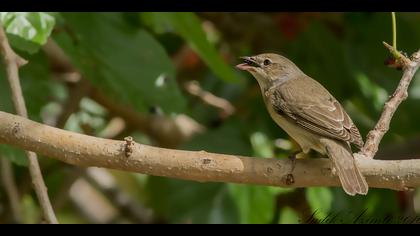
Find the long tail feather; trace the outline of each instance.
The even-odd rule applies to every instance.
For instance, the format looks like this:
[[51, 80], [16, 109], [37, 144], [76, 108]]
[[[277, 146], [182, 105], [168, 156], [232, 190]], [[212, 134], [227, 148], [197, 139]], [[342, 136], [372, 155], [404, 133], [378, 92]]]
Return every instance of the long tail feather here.
[[344, 142], [330, 139], [321, 139], [321, 142], [325, 145], [328, 155], [334, 164], [339, 178], [343, 188], [346, 193], [353, 196], [356, 194], [366, 195], [368, 191], [368, 186], [364, 177], [361, 173], [352, 154], [349, 144]]

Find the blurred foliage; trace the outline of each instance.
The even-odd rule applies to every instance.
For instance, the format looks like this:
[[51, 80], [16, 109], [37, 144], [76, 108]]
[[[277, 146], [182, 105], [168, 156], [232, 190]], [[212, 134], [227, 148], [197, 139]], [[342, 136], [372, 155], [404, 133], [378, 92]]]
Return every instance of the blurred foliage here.
[[70, 56], [75, 65], [82, 71], [84, 75], [113, 98], [123, 103], [132, 105], [135, 109], [143, 112], [148, 110], [151, 106], [160, 106], [166, 114], [183, 112], [185, 107], [185, 101], [178, 88], [175, 78], [175, 69], [163, 48], [148, 32], [126, 24], [121, 14], [113, 13], [85, 13], [83, 17], [76, 13], [66, 13], [62, 15], [69, 29], [73, 34], [60, 33], [54, 36], [57, 41]]
[[323, 187], [311, 187], [313, 188], [308, 188], [306, 192], [306, 197], [308, 201], [311, 208], [311, 211], [315, 213], [314, 216], [318, 219], [322, 219], [326, 217], [330, 211], [331, 209], [331, 204], [333, 200], [333, 196], [330, 190], [330, 189]]
[[209, 41], [210, 33], [206, 35], [202, 27], [199, 19], [192, 13], [182, 12], [184, 13], [144, 13], [140, 15], [141, 19], [147, 24], [151, 26], [155, 32], [160, 33], [173, 32], [178, 34], [189, 43], [192, 48], [196, 51], [214, 72], [217, 76], [226, 81], [237, 81], [237, 78], [234, 73], [232, 68], [222, 61], [222, 59], [218, 54], [213, 45]]
[[[72, 82], [60, 80], [60, 71], [40, 48], [51, 36], [64, 51], [78, 71], [97, 89], [117, 104], [144, 115], [155, 115], [173, 118], [180, 114], [186, 114], [204, 126], [206, 131], [196, 135], [176, 148], [267, 158], [286, 158], [294, 148], [277, 143], [289, 138], [270, 118], [264, 106], [258, 86], [252, 76], [233, 70], [240, 56], [256, 54], [269, 51], [280, 53], [291, 59], [307, 74], [321, 82], [344, 106], [364, 136], [376, 122], [384, 102], [398, 84], [401, 72], [385, 66], [384, 61], [389, 55], [382, 45], [382, 41], [392, 42], [390, 13], [140, 13], [21, 13], [1, 12], [0, 17], [14, 50], [30, 62], [19, 70], [30, 119], [50, 124], [60, 114], [74, 87]], [[136, 203], [153, 212], [152, 222], [179, 223], [348, 223], [387, 216], [406, 215], [407, 197], [401, 193], [389, 190], [371, 189], [367, 196], [349, 197], [339, 188], [307, 188], [299, 198], [279, 204], [278, 197], [299, 195], [294, 189], [224, 183], [202, 183], [129, 173], [110, 171], [120, 191], [127, 193]], [[63, 201], [64, 205], [56, 208], [59, 220], [68, 223], [98, 223], [65, 192], [74, 189], [74, 168], [43, 157], [41, 163], [53, 203]], [[391, 129], [384, 138], [381, 147], [398, 146], [419, 136], [419, 124], [420, 74], [418, 73], [410, 88], [408, 99], [400, 106], [391, 123]], [[71, 114], [64, 129], [95, 135], [103, 133], [114, 114], [93, 98], [86, 96], [80, 101], [79, 108]], [[40, 215], [35, 196], [30, 190], [30, 180], [24, 167], [27, 163], [23, 151], [0, 144], [0, 154], [16, 163], [15, 174], [22, 196], [21, 202], [24, 209], [24, 223], [37, 223]], [[397, 13], [398, 48], [410, 53], [419, 48], [420, 36], [420, 15], [415, 13]], [[229, 101], [236, 107], [236, 114], [225, 118], [217, 108], [207, 105], [183, 89], [184, 81], [197, 80], [203, 89]], [[14, 112], [4, 68], [0, 66], [0, 111]], [[116, 139], [131, 135], [139, 142], [156, 145], [156, 141], [141, 130], [127, 127]], [[107, 222], [139, 222], [114, 201], [113, 207], [118, 213]], [[0, 187], [0, 222], [10, 222], [6, 196]], [[420, 149], [411, 150], [409, 157], [418, 156]], [[91, 195], [90, 206], [97, 204]], [[415, 209], [419, 215], [418, 202]], [[84, 179], [82, 174], [75, 179]], [[305, 210], [298, 206], [309, 206]], [[417, 190], [416, 199], [420, 196]]]
[[300, 220], [296, 213], [290, 207], [286, 207], [281, 210], [280, 216], [279, 220], [280, 219], [278, 223], [281, 224], [295, 224], [300, 223]]

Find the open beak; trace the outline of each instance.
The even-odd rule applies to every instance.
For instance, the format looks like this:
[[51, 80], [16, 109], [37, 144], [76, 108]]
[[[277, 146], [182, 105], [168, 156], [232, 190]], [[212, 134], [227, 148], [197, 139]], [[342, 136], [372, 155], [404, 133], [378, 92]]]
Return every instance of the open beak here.
[[260, 66], [253, 57], [239, 57], [245, 62], [237, 65], [236, 64], [236, 68], [240, 69], [241, 70], [248, 71], [252, 70], [256, 67], [260, 67]]

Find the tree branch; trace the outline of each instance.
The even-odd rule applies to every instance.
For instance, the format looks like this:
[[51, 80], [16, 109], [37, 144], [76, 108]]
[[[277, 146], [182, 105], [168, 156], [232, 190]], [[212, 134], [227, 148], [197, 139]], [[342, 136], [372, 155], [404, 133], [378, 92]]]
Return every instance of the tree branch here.
[[207, 91], [202, 89], [199, 84], [198, 81], [189, 81], [184, 83], [184, 87], [187, 92], [201, 99], [204, 103], [217, 108], [221, 110], [222, 114], [223, 117], [227, 117], [232, 115], [235, 111], [235, 108], [228, 100], [218, 97], [211, 93]]
[[16, 185], [14, 177], [13, 168], [9, 160], [4, 157], [5, 156], [0, 156], [1, 177], [3, 185], [5, 189], [5, 191], [9, 199], [11, 212], [12, 212], [14, 222], [17, 223], [22, 223], [22, 210], [20, 204], [20, 199], [18, 191]]
[[[288, 187], [333, 186], [340, 186], [339, 180], [331, 171], [331, 162], [327, 159], [309, 159], [297, 160], [293, 173], [294, 177], [293, 183], [287, 181], [293, 163], [286, 159], [266, 159], [211, 153], [200, 151], [188, 151], [159, 148], [135, 143], [128, 140], [120, 141], [98, 138], [58, 129], [7, 113], [0, 111], [0, 142], [28, 150], [71, 164], [81, 166], [94, 166], [141, 173], [145, 174], [205, 182], [227, 182]], [[366, 177], [370, 187], [404, 190], [420, 186], [420, 160], [386, 161], [363, 158], [357, 158], [358, 163], [362, 172]]]
[[[27, 117], [27, 112], [25, 103], [20, 84], [18, 69], [21, 66], [27, 63], [27, 62], [15, 53], [10, 46], [5, 33], [1, 24], [0, 25], [0, 50], [3, 55], [4, 63], [6, 67], [7, 77], [11, 89], [12, 95], [12, 100], [17, 114], [23, 117]], [[45, 217], [49, 223], [58, 223], [49, 199], [48, 196], [47, 189], [44, 182], [36, 154], [32, 152], [25, 152], [29, 160], [29, 169], [34, 187], [36, 193]]]
[[72, 204], [90, 224], [112, 224], [118, 223], [119, 213], [118, 209], [112, 204], [109, 201], [102, 193], [95, 188], [83, 178], [78, 178], [72, 185], [69, 191], [69, 196]]
[[362, 155], [366, 157], [373, 158], [378, 150], [380, 142], [385, 134], [389, 129], [390, 123], [393, 115], [400, 104], [409, 96], [407, 91], [410, 83], [420, 65], [420, 50], [413, 54], [410, 60], [388, 44], [384, 42], [385, 47], [387, 47], [393, 55], [398, 55], [397, 62], [401, 64], [404, 71], [402, 77], [398, 86], [393, 95], [389, 97], [389, 100], [385, 103], [383, 111], [380, 118], [375, 127], [375, 128], [368, 133], [367, 140], [365, 144], [360, 153]]
[[[94, 166], [168, 177], [205, 182], [228, 182], [249, 184], [270, 185], [286, 187], [335, 186], [340, 186], [340, 182], [331, 170], [331, 162], [327, 159], [313, 159], [297, 160], [294, 170], [292, 182], [290, 178], [291, 162], [285, 159], [265, 159], [212, 153], [187, 151], [159, 148], [135, 143], [129, 139], [122, 141], [98, 138], [62, 130], [37, 123], [24, 118], [0, 112], [0, 142], [12, 145], [42, 154], [70, 164], [81, 166]], [[404, 73], [397, 89], [386, 104], [380, 119], [374, 130], [369, 133], [366, 144], [356, 159], [362, 172], [366, 177], [370, 187], [406, 190], [420, 186], [420, 160], [386, 161], [367, 158], [359, 158], [361, 154], [372, 158], [378, 149], [380, 141], [389, 128], [390, 121], [399, 104], [407, 97], [407, 88], [420, 64], [420, 51], [413, 55], [411, 60], [400, 54], [398, 61], [403, 65]], [[392, 52], [397, 53], [395, 49], [386, 44]], [[14, 63], [17, 72], [17, 63]]]
[[113, 175], [111, 175], [108, 171], [104, 169], [94, 168], [87, 168], [85, 178], [91, 185], [99, 190], [115, 205], [120, 212], [120, 214], [127, 216], [131, 219], [136, 223], [148, 224], [153, 223], [154, 215], [152, 210], [144, 206], [135, 200], [128, 194], [121, 189], [119, 187]]

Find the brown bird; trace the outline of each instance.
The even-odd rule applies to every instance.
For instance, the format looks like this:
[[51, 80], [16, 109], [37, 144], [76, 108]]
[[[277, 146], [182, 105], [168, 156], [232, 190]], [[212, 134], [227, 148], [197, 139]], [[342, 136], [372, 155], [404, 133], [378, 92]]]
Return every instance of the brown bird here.
[[337, 100], [319, 83], [305, 74], [290, 60], [277, 54], [268, 53], [249, 57], [242, 57], [244, 63], [237, 65], [238, 69], [250, 72], [256, 79], [259, 85], [267, 108], [273, 120], [298, 143], [303, 153], [308, 153], [311, 149], [330, 157], [334, 165], [340, 181], [345, 192], [350, 195], [361, 194], [365, 195], [368, 191], [368, 186], [364, 177], [358, 168], [351, 149], [350, 144], [355, 144], [359, 149], [364, 145], [359, 131]]

